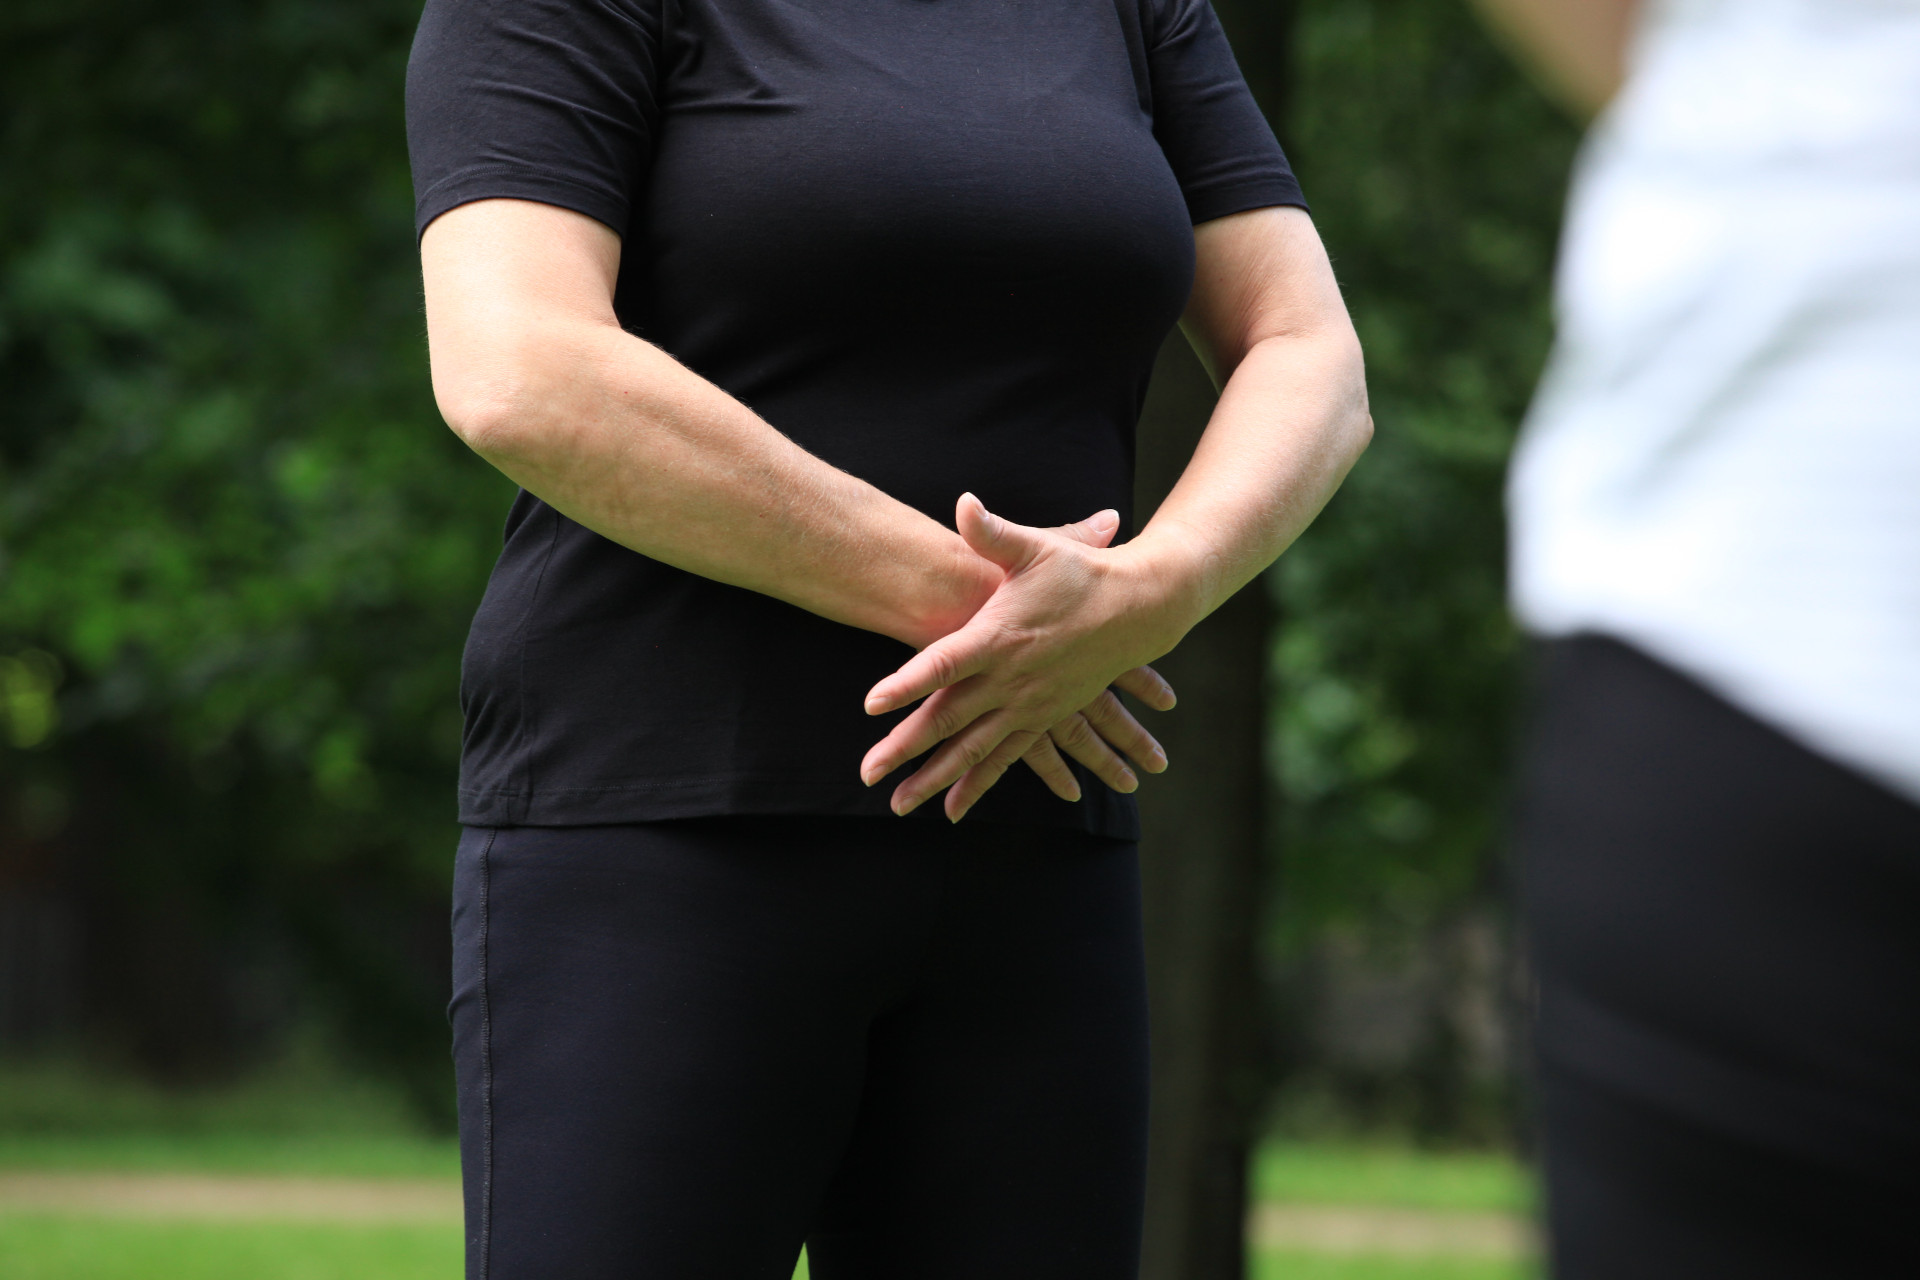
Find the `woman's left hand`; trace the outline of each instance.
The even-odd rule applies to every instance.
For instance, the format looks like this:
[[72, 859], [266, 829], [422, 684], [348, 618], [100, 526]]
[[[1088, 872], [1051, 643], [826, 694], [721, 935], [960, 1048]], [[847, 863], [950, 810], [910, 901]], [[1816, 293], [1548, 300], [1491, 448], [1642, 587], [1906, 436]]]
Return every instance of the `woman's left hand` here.
[[1166, 767], [1164, 756], [1110, 690], [1115, 684], [1161, 710], [1172, 706], [1172, 691], [1145, 664], [1168, 652], [1193, 622], [1181, 606], [1179, 585], [1128, 546], [1106, 550], [1059, 532], [1018, 525], [990, 514], [971, 493], [959, 500], [956, 527], [973, 550], [1006, 572], [1000, 587], [965, 626], [928, 646], [868, 693], [867, 713], [880, 714], [926, 699], [865, 756], [860, 775], [869, 786], [936, 744], [933, 756], [895, 790], [891, 808], [904, 815], [947, 786], [946, 815], [955, 822], [1023, 755], [1043, 775], [1067, 772], [1052, 747], [1056, 745], [1110, 779], [1127, 775], [1108, 743], [1119, 746], [1150, 772]]

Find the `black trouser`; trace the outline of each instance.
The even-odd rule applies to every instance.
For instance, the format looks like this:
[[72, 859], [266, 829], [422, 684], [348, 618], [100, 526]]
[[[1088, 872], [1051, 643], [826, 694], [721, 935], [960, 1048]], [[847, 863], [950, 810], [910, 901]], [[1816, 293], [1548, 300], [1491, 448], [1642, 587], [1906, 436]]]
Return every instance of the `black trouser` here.
[[1548, 645], [1537, 721], [1521, 788], [1520, 837], [1527, 928], [1539, 982], [1538, 1073], [1554, 1273], [1561, 1280], [1823, 1280], [1920, 1276], [1920, 1235], [1914, 1225], [1920, 1186], [1920, 807], [1815, 754], [1642, 653], [1607, 638], [1581, 637]]
[[460, 843], [456, 872], [454, 1025], [471, 1279], [787, 1280], [804, 1239], [818, 1280], [1131, 1280], [1137, 1269], [1145, 1146], [1146, 1036], [1137, 861], [1132, 844], [1059, 832], [867, 818], [720, 818], [612, 827], [469, 829]]

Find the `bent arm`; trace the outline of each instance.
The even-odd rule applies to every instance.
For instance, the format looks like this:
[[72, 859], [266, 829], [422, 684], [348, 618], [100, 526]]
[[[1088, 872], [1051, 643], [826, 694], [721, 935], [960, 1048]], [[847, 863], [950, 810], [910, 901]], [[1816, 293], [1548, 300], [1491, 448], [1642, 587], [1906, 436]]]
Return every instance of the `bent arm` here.
[[1626, 55], [1641, 0], [1473, 0], [1487, 22], [1508, 41], [1546, 90], [1584, 117], [1596, 115], [1616, 93], [1624, 80]]
[[620, 326], [611, 305], [622, 246], [616, 233], [597, 221], [550, 205], [497, 198], [460, 206], [432, 222], [421, 242], [432, 378], [437, 402], [453, 431], [507, 476], [572, 519], [623, 546], [700, 575], [770, 595], [834, 620], [921, 646], [966, 621], [1001, 577], [941, 524], [808, 453], [719, 388]]
[[1188, 468], [1142, 532], [1119, 552], [1142, 562], [1148, 579], [1159, 584], [1183, 634], [1273, 562], [1318, 515], [1372, 437], [1361, 349], [1311, 217], [1299, 207], [1274, 207], [1233, 215], [1196, 226], [1197, 277], [1182, 328], [1222, 392]]
[[963, 498], [956, 523], [971, 547], [1006, 571], [1005, 580], [965, 628], [931, 645], [870, 691], [866, 707], [876, 715], [926, 698], [867, 755], [861, 775], [871, 783], [944, 739], [931, 759], [896, 789], [893, 807], [904, 814], [950, 784], [946, 812], [956, 820], [1064, 710], [1083, 705], [1124, 670], [1159, 658], [1227, 598], [1271, 564], [1323, 508], [1372, 436], [1361, 351], [1310, 216], [1297, 208], [1265, 208], [1218, 219], [1196, 227], [1197, 275], [1184, 326], [1224, 389], [1192, 460], [1169, 496], [1136, 539], [1108, 551], [994, 518], [972, 497]]

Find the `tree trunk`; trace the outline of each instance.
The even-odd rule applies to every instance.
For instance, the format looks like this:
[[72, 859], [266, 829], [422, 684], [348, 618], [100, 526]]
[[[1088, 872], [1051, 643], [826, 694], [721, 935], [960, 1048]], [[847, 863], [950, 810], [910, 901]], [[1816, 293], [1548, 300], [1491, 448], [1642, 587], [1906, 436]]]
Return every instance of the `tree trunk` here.
[[[1158, 666], [1180, 695], [1176, 711], [1149, 719], [1173, 763], [1168, 775], [1148, 779], [1140, 792], [1144, 831], [1142, 849], [1149, 987], [1153, 1024], [1153, 1103], [1142, 1280], [1238, 1280], [1243, 1275], [1246, 1172], [1260, 1089], [1256, 945], [1263, 857], [1265, 674], [1271, 611], [1263, 585], [1257, 580], [1199, 626]], [[1212, 406], [1213, 387], [1177, 332], [1162, 351], [1141, 426], [1136, 511], [1142, 524], [1182, 471]]]
[[[1148, 779], [1141, 791], [1146, 938], [1152, 1028], [1153, 1101], [1142, 1280], [1242, 1280], [1248, 1168], [1264, 1086], [1257, 948], [1265, 860], [1267, 783], [1264, 759], [1268, 655], [1274, 614], [1263, 582], [1256, 580], [1192, 632], [1160, 666], [1180, 696], [1176, 711], [1153, 722], [1174, 766], [1166, 776]], [[1143, 524], [1185, 467], [1215, 399], [1213, 387], [1178, 332], [1161, 352], [1141, 426], [1136, 489], [1136, 518]], [[1290, 85], [1294, 0], [1214, 0], [1247, 81], [1278, 133]]]

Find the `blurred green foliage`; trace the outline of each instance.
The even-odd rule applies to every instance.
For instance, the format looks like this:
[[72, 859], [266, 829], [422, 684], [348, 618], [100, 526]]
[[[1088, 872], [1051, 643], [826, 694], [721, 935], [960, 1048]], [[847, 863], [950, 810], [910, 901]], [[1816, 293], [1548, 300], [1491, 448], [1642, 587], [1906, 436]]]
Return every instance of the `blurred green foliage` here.
[[[415, 780], [438, 789], [457, 744], [452, 660], [489, 561], [504, 486], [439, 429], [427, 392], [400, 110], [400, 75], [416, 6], [408, 0], [244, 2], [240, 0], [16, 0], [0, 18], [7, 102], [0, 204], [0, 377], [6, 388], [0, 439], [0, 545], [6, 554], [0, 632], [17, 654], [5, 668], [14, 740], [31, 735], [35, 713], [24, 672], [40, 645], [70, 668], [61, 707], [67, 733], [135, 721], [163, 734], [211, 793], [243, 754], [305, 779], [320, 828], [310, 853], [417, 816]], [[444, 794], [423, 807], [444, 819]]]
[[1547, 349], [1551, 269], [1564, 184], [1578, 133], [1521, 78], [1459, 0], [1297, 0], [1290, 90], [1282, 127], [1366, 350], [1376, 434], [1371, 448], [1320, 520], [1275, 569], [1283, 617], [1275, 653], [1274, 752], [1282, 798], [1281, 869], [1274, 941], [1284, 955], [1336, 923], [1384, 934], [1418, 928], [1489, 888], [1498, 871], [1503, 779], [1516, 709], [1522, 650], [1504, 603], [1502, 477], [1511, 442]]
[[[445, 1093], [437, 1016], [445, 978], [394, 954], [425, 949], [414, 921], [430, 902], [441, 921], [459, 728], [455, 683], [466, 619], [484, 583], [509, 488], [438, 426], [427, 385], [402, 124], [402, 76], [417, 0], [15, 0], [0, 9], [0, 173], [0, 637], [0, 703], [13, 840], [85, 848], [93, 932], [129, 920], [122, 976], [231, 967], [223, 955], [186, 955], [247, 945], [243, 935], [291, 932], [302, 941], [294, 960], [336, 993], [341, 1026], [370, 1051], [417, 1064], [423, 1097]], [[120, 1011], [136, 1027], [133, 1052], [186, 1071], [219, 1054], [219, 1012], [180, 1007], [182, 975]]]

